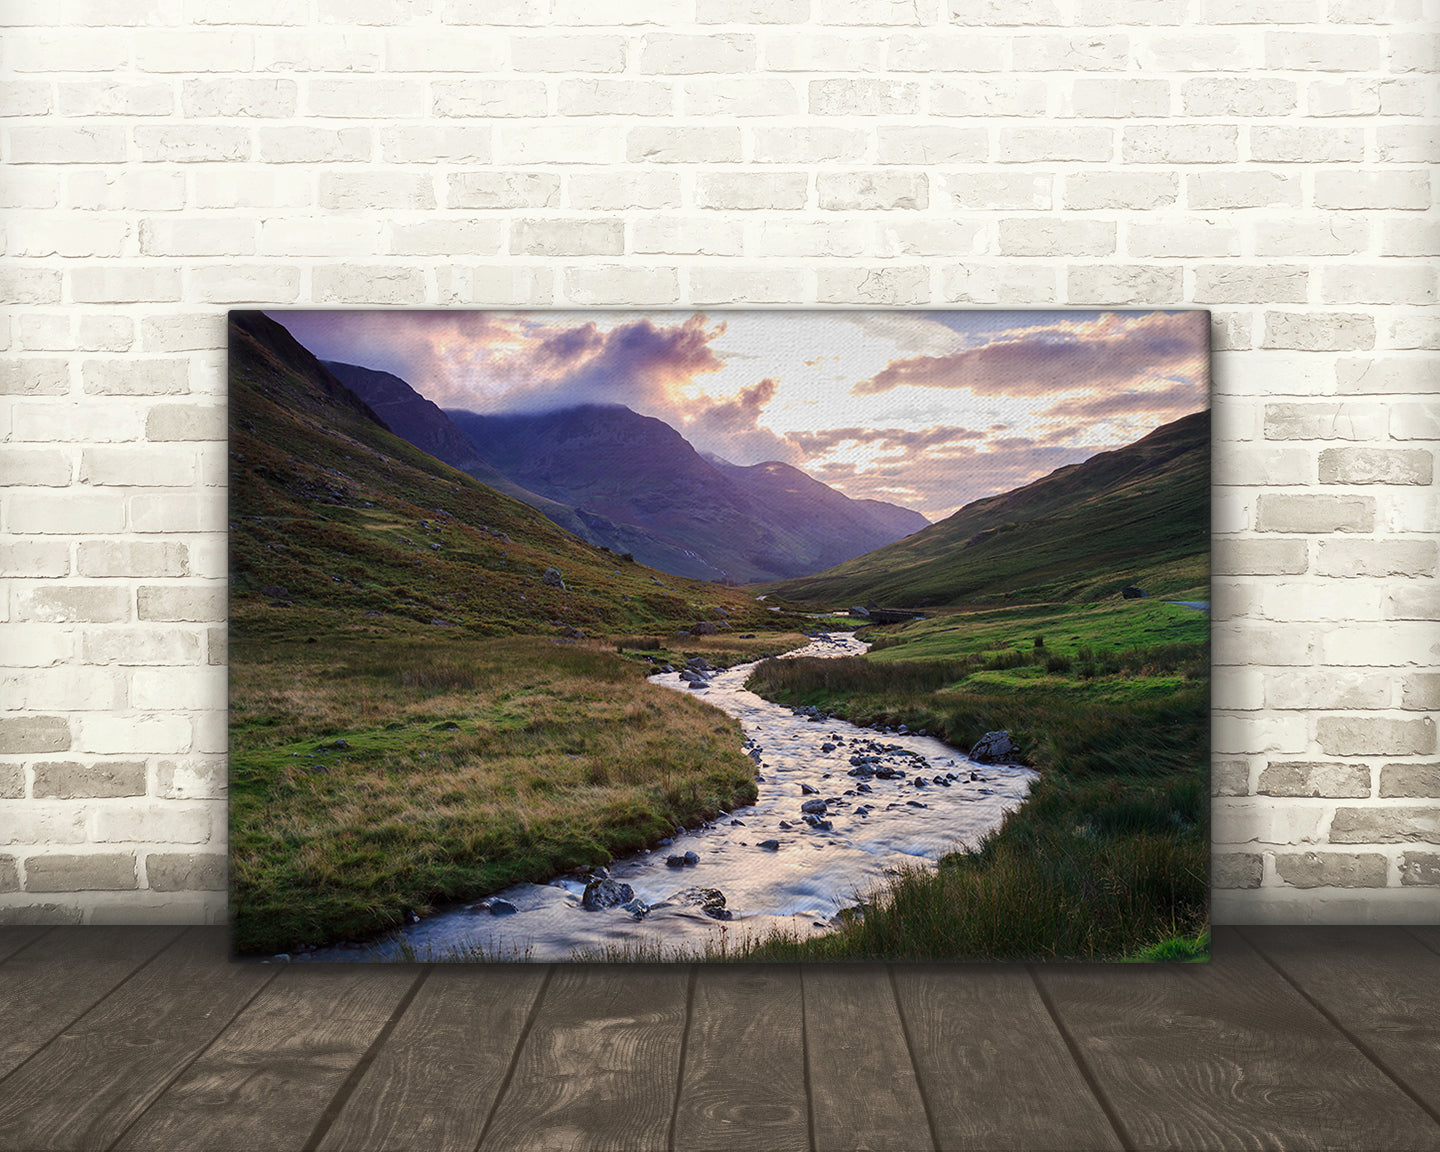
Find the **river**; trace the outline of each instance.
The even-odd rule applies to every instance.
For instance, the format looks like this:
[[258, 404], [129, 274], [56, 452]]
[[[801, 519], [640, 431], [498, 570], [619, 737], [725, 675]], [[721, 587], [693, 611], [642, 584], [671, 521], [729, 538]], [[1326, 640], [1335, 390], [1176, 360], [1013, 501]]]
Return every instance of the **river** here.
[[[896, 868], [935, 861], [943, 854], [975, 843], [1025, 798], [1036, 773], [1020, 766], [975, 765], [956, 749], [933, 737], [876, 732], [833, 719], [812, 719], [744, 690], [752, 663], [706, 675], [706, 682], [691, 689], [677, 671], [651, 677], [657, 685], [698, 696], [739, 720], [760, 779], [756, 804], [726, 813], [705, 827], [678, 832], [670, 844], [610, 864], [608, 877], [631, 888], [639, 904], [591, 911], [580, 907], [586, 879], [566, 876], [547, 885], [515, 884], [487, 902], [445, 909], [369, 945], [326, 948], [290, 957], [298, 961], [354, 961], [484, 959], [548, 961], [595, 957], [671, 959], [765, 935], [774, 926], [805, 936], [825, 931], [842, 908], [852, 907]], [[867, 646], [848, 633], [823, 634], [791, 656], [836, 656], [862, 653]], [[678, 895], [689, 889], [718, 890], [725, 896], [723, 919]], [[881, 776], [850, 776], [857, 759]], [[826, 806], [807, 823], [801, 805]]]

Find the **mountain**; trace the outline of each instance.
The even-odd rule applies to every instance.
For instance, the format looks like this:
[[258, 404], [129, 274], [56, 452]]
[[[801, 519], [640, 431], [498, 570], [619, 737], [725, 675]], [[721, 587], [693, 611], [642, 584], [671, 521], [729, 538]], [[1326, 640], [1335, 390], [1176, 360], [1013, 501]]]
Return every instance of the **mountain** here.
[[522, 488], [576, 509], [593, 533], [621, 533], [636, 558], [669, 571], [711, 579], [727, 578], [744, 583], [812, 573], [894, 540], [927, 524], [919, 514], [869, 501], [854, 501], [785, 464], [771, 463], [742, 467], [700, 455], [673, 427], [619, 405], [585, 405], [552, 412], [490, 415], [454, 410], [447, 413], [489, 462]]
[[[736, 628], [772, 625], [776, 619], [743, 593], [670, 577], [606, 551], [559, 528], [538, 511], [413, 446], [275, 321], [259, 311], [230, 313], [230, 526], [231, 626], [238, 638], [455, 627], [486, 635], [578, 628], [590, 634], [678, 629], [723, 605]], [[559, 569], [565, 586], [545, 581], [549, 568]]]
[[1124, 585], [1137, 584], [1156, 594], [1190, 589], [1208, 582], [1210, 507], [1210, 415], [1206, 410], [1161, 427], [1135, 443], [1058, 470], [1021, 488], [971, 503], [949, 517], [905, 539], [846, 562], [818, 575], [776, 583], [770, 591], [793, 600], [841, 606], [875, 601], [887, 607], [918, 607], [993, 601], [1082, 601], [1116, 595]]

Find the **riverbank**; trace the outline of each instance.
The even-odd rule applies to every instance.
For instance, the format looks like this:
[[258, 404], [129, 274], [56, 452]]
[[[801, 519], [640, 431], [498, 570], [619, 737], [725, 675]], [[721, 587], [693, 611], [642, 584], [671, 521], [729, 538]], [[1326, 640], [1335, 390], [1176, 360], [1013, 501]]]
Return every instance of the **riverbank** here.
[[827, 662], [771, 661], [758, 666], [751, 690], [787, 705], [817, 707], [857, 722], [929, 729], [965, 749], [987, 731], [1008, 730], [1021, 747], [1021, 759], [1041, 772], [1027, 802], [976, 848], [944, 857], [938, 871], [918, 869], [890, 879], [858, 916], [825, 936], [801, 941], [779, 933], [748, 948], [744, 960], [1026, 958], [1119, 959], [1167, 949], [1203, 956], [1208, 922], [1209, 798], [1208, 647], [1201, 617], [1177, 607], [1142, 605], [1083, 609], [1041, 606], [945, 616], [891, 632], [866, 658]]
[[[601, 865], [755, 798], [754, 763], [741, 752], [740, 725], [716, 710], [645, 681], [653, 667], [604, 647], [536, 638], [333, 636], [324, 643], [235, 640], [231, 656], [230, 844], [232, 937], [239, 952], [270, 953], [381, 933], [440, 902], [475, 899], [520, 881], [542, 881], [569, 869]], [[709, 637], [683, 642], [720, 659], [751, 659], [803, 645], [806, 637], [774, 633], [749, 639]]]

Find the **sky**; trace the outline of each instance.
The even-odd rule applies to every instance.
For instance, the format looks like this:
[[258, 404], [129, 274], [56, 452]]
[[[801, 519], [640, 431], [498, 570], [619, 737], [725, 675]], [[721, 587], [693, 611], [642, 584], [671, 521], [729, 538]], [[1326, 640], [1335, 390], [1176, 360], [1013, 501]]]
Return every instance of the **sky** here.
[[1135, 441], [1178, 417], [1209, 407], [1209, 314], [1195, 311], [812, 311], [510, 312], [393, 310], [269, 312], [316, 356], [395, 373], [438, 406], [485, 413], [545, 411], [587, 403], [614, 403], [666, 421], [700, 450], [745, 465], [776, 459], [796, 466], [853, 498], [875, 498], [915, 509], [935, 522], [975, 499], [1016, 488], [1063, 466]]

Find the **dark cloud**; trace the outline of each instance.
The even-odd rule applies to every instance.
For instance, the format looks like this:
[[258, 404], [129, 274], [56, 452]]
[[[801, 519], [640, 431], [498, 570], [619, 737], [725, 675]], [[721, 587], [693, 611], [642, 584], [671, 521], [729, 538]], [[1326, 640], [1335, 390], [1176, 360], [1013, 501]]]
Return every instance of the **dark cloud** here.
[[986, 396], [1042, 396], [1084, 387], [1109, 388], [1159, 376], [1184, 373], [1196, 376], [1203, 371], [1208, 345], [1208, 319], [1205, 313], [1153, 313], [1138, 317], [1106, 316], [1085, 331], [1046, 328], [942, 356], [917, 356], [893, 361], [875, 376], [853, 386], [855, 395], [878, 394], [904, 385], [950, 389], [961, 388]]
[[820, 455], [848, 442], [875, 446], [882, 451], [918, 452], [953, 444], [958, 441], [982, 439], [984, 432], [957, 426], [936, 426], [924, 430], [910, 431], [896, 428], [880, 429], [849, 427], [813, 432], [793, 432], [788, 437], [810, 456]]

